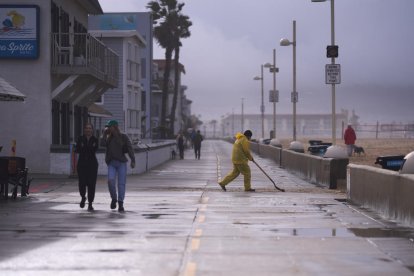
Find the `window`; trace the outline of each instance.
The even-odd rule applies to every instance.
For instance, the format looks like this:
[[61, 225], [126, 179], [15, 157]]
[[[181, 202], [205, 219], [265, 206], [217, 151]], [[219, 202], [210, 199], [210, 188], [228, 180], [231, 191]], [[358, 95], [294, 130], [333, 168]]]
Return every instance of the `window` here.
[[132, 52], [132, 47], [131, 43], [128, 42], [128, 46], [127, 59], [131, 60], [132, 59], [132, 55], [131, 50]]
[[146, 93], [144, 89], [141, 93], [141, 109], [142, 111], [146, 111]]
[[135, 52], [134, 61], [138, 62], [139, 60], [139, 49], [138, 45], [135, 45]]
[[143, 58], [141, 60], [141, 78], [146, 78], [146, 60], [147, 59]]
[[102, 95], [100, 96], [95, 99], [95, 103], [98, 104], [104, 104], [104, 95]]
[[57, 101], [53, 100], [52, 103], [52, 143], [55, 144], [68, 145], [70, 141], [69, 133], [70, 121], [70, 105], [67, 103], [61, 103]]

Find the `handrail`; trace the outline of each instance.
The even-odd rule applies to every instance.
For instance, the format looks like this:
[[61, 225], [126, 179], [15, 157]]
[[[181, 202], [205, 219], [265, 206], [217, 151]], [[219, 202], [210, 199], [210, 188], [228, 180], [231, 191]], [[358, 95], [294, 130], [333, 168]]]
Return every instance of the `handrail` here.
[[118, 72], [119, 56], [102, 42], [91, 35], [87, 33], [52, 33], [51, 36], [52, 46], [52, 54], [51, 63], [52, 69], [56, 70], [59, 68], [66, 67], [84, 69], [93, 74], [97, 77], [110, 83], [116, 85], [118, 81]]

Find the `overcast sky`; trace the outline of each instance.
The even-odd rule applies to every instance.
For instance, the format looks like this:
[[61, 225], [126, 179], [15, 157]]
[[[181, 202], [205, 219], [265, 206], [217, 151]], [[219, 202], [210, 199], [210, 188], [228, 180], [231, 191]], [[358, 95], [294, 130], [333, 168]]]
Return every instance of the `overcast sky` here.
[[[297, 89], [299, 96], [297, 107], [298, 114], [315, 113], [331, 113], [331, 85], [325, 84], [325, 64], [330, 63], [330, 59], [326, 58], [326, 47], [331, 41], [331, 24], [330, 1], [323, 3], [313, 3], [309, 0], [184, 0], [183, 13], [189, 16], [193, 24], [190, 38], [184, 40], [181, 52], [181, 62], [185, 67], [187, 73], [183, 77], [183, 84], [188, 86], [187, 97], [193, 101], [192, 114], [201, 115], [201, 120], [205, 122], [214, 119], [219, 120], [223, 115], [241, 112], [241, 98], [244, 98], [244, 113], [259, 114], [261, 101], [260, 81], [253, 81], [254, 76], [260, 75], [260, 65], [273, 60], [273, 51], [275, 47], [277, 59], [276, 64], [280, 71], [277, 75], [277, 88], [280, 92], [280, 100], [277, 104], [277, 113], [292, 114], [291, 92], [292, 88], [292, 46], [284, 47], [279, 45], [280, 39], [285, 37], [291, 40], [293, 35], [292, 21], [296, 19], [297, 59]], [[342, 108], [357, 112], [362, 123], [383, 122], [414, 122], [414, 0], [335, 0], [335, 41], [339, 48], [339, 56], [335, 62], [341, 65], [341, 84], [336, 86], [336, 108], [338, 112]], [[150, 1], [134, 0], [99, 0], [104, 12], [122, 12], [147, 11], [146, 4]], [[264, 76], [265, 106], [266, 114], [272, 114], [273, 108], [268, 99], [268, 91], [273, 87], [272, 76], [265, 68]], [[154, 58], [164, 58], [164, 52], [154, 42]]]

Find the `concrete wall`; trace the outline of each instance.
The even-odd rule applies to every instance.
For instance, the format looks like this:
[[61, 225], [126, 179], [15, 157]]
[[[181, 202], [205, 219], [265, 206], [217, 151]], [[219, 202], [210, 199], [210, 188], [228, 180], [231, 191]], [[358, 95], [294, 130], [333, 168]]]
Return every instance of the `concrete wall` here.
[[278, 148], [267, 145], [255, 143], [250, 143], [251, 150], [262, 157], [272, 159], [277, 164], [289, 171], [313, 183], [325, 185], [332, 189], [334, 189], [346, 182], [346, 187], [349, 201], [353, 203], [374, 211], [390, 220], [394, 220], [400, 223], [411, 226], [414, 225], [414, 174], [401, 174], [397, 172], [369, 166], [350, 164], [348, 159], [337, 159], [325, 158]]
[[369, 166], [350, 164], [348, 168], [347, 186], [348, 198], [352, 203], [357, 204], [375, 211], [388, 219], [394, 220], [407, 225], [414, 225], [414, 202], [413, 198], [414, 192], [414, 175], [410, 174], [401, 174], [397, 172]]
[[283, 149], [268, 145], [251, 142], [250, 145], [250, 149], [262, 157], [272, 159], [277, 164], [287, 170], [313, 183], [327, 186], [331, 189], [336, 189], [340, 185], [346, 183], [346, 168], [349, 162], [349, 159], [339, 159], [325, 158], [318, 156], [295, 152], [290, 150]]
[[[140, 174], [162, 164], [171, 159], [171, 152], [174, 147], [175, 149], [175, 142], [162, 142], [164, 143], [145, 144], [141, 144], [140, 148], [135, 150], [136, 165], [135, 169], [131, 169], [128, 161], [128, 174]], [[63, 152], [50, 153], [51, 164], [49, 173], [54, 174], [67, 175], [71, 175], [71, 154], [67, 151]], [[107, 166], [105, 162], [105, 154], [104, 150], [100, 150], [97, 154], [98, 164], [99, 162], [98, 175], [107, 175]]]

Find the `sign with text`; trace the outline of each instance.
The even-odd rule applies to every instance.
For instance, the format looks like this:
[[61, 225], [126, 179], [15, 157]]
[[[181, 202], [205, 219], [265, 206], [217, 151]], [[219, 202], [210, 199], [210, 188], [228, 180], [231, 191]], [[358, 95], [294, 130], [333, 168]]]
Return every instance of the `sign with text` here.
[[17, 59], [37, 59], [39, 55], [39, 7], [35, 5], [0, 5], [0, 58]]
[[269, 90], [269, 102], [279, 102], [279, 92], [278, 90], [274, 91], [276, 90]]
[[325, 70], [326, 72], [326, 84], [340, 84], [341, 82], [341, 75], [340, 64], [326, 64]]

